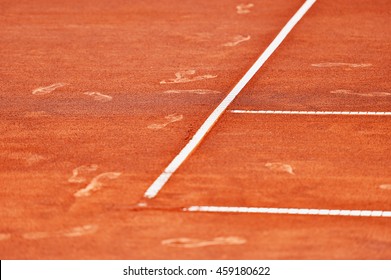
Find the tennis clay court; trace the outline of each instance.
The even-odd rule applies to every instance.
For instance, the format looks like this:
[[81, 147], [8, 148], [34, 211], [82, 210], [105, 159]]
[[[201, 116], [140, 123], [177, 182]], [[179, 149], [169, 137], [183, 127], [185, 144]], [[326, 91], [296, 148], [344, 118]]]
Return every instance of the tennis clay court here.
[[68, 0], [0, 1], [0, 259], [337, 259], [391, 259], [391, 33], [389, 0], [223, 0], [72, 0]]

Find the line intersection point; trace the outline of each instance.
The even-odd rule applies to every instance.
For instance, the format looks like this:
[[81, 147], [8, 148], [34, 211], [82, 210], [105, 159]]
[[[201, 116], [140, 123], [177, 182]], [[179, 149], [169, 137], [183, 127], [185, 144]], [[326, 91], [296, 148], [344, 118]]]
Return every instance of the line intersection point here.
[[307, 0], [299, 9], [287, 23], [271, 43], [257, 60], [230, 92], [206, 120], [192, 138], [186, 145], [145, 192], [144, 197], [148, 199], [151, 199], [157, 196], [157, 195], [173, 174], [182, 164], [203, 140], [206, 135], [236, 97], [267, 60], [273, 53], [287, 36], [290, 32], [316, 1], [317, 0]]

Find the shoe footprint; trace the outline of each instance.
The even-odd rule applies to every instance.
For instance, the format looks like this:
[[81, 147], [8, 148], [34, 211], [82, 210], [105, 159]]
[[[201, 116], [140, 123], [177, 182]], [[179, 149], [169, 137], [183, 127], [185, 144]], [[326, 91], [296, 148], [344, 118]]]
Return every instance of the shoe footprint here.
[[161, 124], [152, 124], [147, 127], [150, 129], [157, 130], [162, 129], [168, 125], [168, 124], [179, 121], [183, 119], [183, 115], [174, 113], [167, 116], [165, 118], [167, 121]]
[[211, 75], [207, 74], [207, 75], [198, 76], [188, 77], [194, 75], [196, 72], [196, 70], [190, 69], [192, 70], [188, 70], [175, 73], [176, 78], [167, 80], [163, 80], [159, 83], [162, 84], [168, 84], [185, 83], [197, 81], [207, 79], [215, 78], [218, 76], [216, 75]]
[[71, 177], [68, 180], [68, 182], [73, 183], [82, 183], [87, 181], [87, 179], [81, 175], [84, 175], [82, 174], [90, 173], [97, 170], [99, 165], [93, 164], [89, 165], [83, 165], [74, 169], [72, 172], [73, 173]]

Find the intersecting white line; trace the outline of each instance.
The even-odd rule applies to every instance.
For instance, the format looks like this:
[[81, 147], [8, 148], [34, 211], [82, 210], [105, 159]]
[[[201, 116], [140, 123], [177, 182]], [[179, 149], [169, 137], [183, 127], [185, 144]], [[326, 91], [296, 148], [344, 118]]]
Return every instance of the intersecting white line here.
[[229, 112], [233, 113], [242, 114], [269, 114], [290, 115], [352, 115], [365, 116], [363, 115], [370, 116], [391, 116], [391, 112], [379, 112], [361, 111], [363, 112], [357, 111], [290, 111], [268, 110], [230, 110]]
[[144, 197], [150, 199], [154, 198], [164, 186], [173, 174], [191, 154], [201, 142], [220, 117], [244, 87], [257, 72], [261, 67], [274, 52], [290, 32], [293, 28], [317, 0], [307, 0], [282, 29], [280, 32], [257, 60], [230, 92], [206, 120], [191, 139], [186, 145], [145, 192]]
[[271, 214], [280, 214], [303, 215], [310, 215], [333, 216], [349, 216], [374, 217], [391, 217], [391, 211], [371, 210], [349, 210], [327, 209], [318, 209], [296, 208], [275, 208], [253, 207], [237, 207], [215, 206], [192, 206], [187, 208], [183, 208], [183, 211], [192, 212], [202, 212], [225, 213], [248, 213]]

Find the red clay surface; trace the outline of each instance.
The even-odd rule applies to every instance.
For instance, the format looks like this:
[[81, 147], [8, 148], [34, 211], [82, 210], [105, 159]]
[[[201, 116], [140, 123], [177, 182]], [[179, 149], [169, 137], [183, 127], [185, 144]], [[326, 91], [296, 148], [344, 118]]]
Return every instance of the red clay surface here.
[[[41, 1], [1, 1], [0, 65], [0, 259], [358, 259], [386, 259], [391, 257], [391, 232], [388, 218], [292, 216], [280, 215], [189, 213], [180, 211], [180, 206], [209, 205], [390, 210], [391, 190], [378, 186], [391, 184], [390, 117], [296, 116], [243, 115], [227, 112], [201, 145], [155, 199], [145, 208], [134, 208], [149, 186], [192, 136], [206, 118], [264, 50], [304, 1], [257, 1], [247, 14], [237, 14], [238, 1], [158, 1]], [[354, 1], [354, 5], [345, 1], [318, 1], [239, 96], [230, 109], [275, 110], [324, 110], [391, 111], [389, 76], [390, 56], [389, 3], [385, 1]], [[242, 240], [241, 244], [224, 243], [186, 249], [178, 237], [212, 241], [219, 237]], [[187, 70], [197, 71], [185, 78], [209, 75], [218, 77], [185, 83], [160, 84]], [[75, 193], [84, 188], [97, 176], [106, 172], [115, 172], [99, 180], [101, 188], [86, 197], [75, 197]], [[294, 175], [267, 169], [265, 163], [282, 162], [294, 167]], [[317, 67], [310, 65], [325, 62], [371, 64], [371, 67]], [[79, 174], [80, 183], [70, 182], [73, 170], [83, 165], [90, 166], [90, 171]], [[47, 94], [32, 94], [35, 89], [58, 83], [64, 85]], [[239, 36], [252, 38], [233, 46], [225, 46]], [[98, 92], [111, 98], [98, 100], [84, 92]], [[204, 94], [193, 92], [164, 92], [170, 90], [201, 90], [210, 90]], [[336, 90], [350, 90], [354, 93], [374, 94], [370, 97], [350, 93], [330, 93]], [[171, 246], [163, 244], [173, 238]]]
[[[232, 105], [230, 109], [279, 110], [374, 111], [391, 111], [390, 65], [391, 61], [391, 28], [389, 24], [390, 12], [390, 2], [386, 0], [366, 1], [317, 1], [307, 14], [303, 20], [288, 37], [272, 57], [249, 83], [245, 90], [238, 97]], [[344, 63], [348, 65], [334, 66], [324, 67], [328, 63]], [[353, 63], [356, 67], [348, 66]], [[323, 63], [323, 67], [318, 66]]]
[[[391, 145], [391, 121], [384, 121], [384, 117], [299, 116], [235, 115], [230, 114], [224, 117], [211, 133], [209, 137], [163, 190], [155, 200], [166, 200], [169, 205], [174, 200], [183, 205], [211, 205], [263, 207], [341, 209], [382, 210], [389, 210], [391, 190], [384, 190], [378, 186], [391, 182], [390, 159]], [[277, 163], [288, 164], [294, 171], [285, 170]]]

